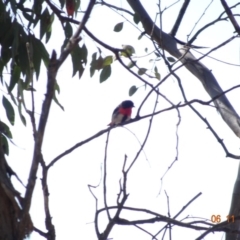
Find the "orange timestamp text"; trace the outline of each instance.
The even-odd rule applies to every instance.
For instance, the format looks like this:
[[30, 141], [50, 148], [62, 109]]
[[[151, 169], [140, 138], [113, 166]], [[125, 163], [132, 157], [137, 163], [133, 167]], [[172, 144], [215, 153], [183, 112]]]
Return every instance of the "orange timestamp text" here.
[[[214, 223], [220, 223], [221, 221], [221, 215], [212, 215], [211, 217], [211, 221]], [[234, 222], [234, 215], [227, 215], [226, 217], [228, 222]]]

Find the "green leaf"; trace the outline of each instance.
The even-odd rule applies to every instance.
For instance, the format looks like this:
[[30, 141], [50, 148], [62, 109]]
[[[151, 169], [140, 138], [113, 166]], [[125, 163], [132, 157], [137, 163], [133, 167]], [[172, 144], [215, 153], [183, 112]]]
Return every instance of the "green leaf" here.
[[39, 76], [40, 70], [41, 60], [43, 60], [46, 67], [48, 66], [49, 60], [49, 55], [45, 47], [41, 41], [33, 36], [31, 36], [32, 43], [33, 47], [33, 60], [34, 66], [36, 73], [37, 79]]
[[47, 31], [48, 27], [50, 23], [50, 14], [47, 7], [46, 9], [45, 7], [45, 9], [42, 14], [41, 16], [40, 25], [40, 39], [42, 39], [42, 38]]
[[92, 77], [93, 76], [95, 72], [95, 68], [91, 67], [90, 68], [90, 77]]
[[134, 84], [132, 87], [131, 85], [131, 88], [129, 90], [129, 96], [131, 96], [135, 94], [138, 89]]
[[140, 18], [138, 14], [136, 12], [133, 17], [134, 22], [137, 24], [140, 22]]
[[103, 66], [107, 66], [112, 64], [111, 63], [113, 62], [113, 56], [108, 56], [104, 58], [103, 61]]
[[0, 121], [0, 133], [4, 134], [6, 136], [11, 139], [12, 138], [12, 134], [8, 126], [8, 124], [7, 126], [4, 122]]
[[158, 72], [158, 69], [156, 65], [154, 68], [155, 73], [156, 72]]
[[78, 44], [74, 49], [75, 50], [71, 52], [72, 62], [73, 68], [73, 72], [72, 77], [75, 76], [76, 72], [84, 70], [83, 69], [83, 67], [81, 61], [81, 49]]
[[111, 65], [107, 65], [109, 66], [105, 66], [102, 70], [100, 74], [100, 83], [104, 82], [105, 81], [110, 77], [111, 73]]
[[47, 43], [49, 40], [51, 36], [52, 32], [51, 30], [47, 32], [46, 33], [45, 43]]
[[73, 31], [71, 24], [67, 21], [65, 27], [64, 26], [65, 37], [68, 39], [70, 39], [71, 35], [72, 37]]
[[4, 135], [0, 135], [1, 141], [0, 139], [1, 146], [0, 146], [2, 149], [4, 153], [4, 154], [9, 155], [9, 147], [7, 139]]
[[12, 54], [12, 52], [10, 48], [8, 48], [2, 47], [1, 52], [1, 60], [2, 60], [4, 65], [8, 65], [7, 64], [11, 58]]
[[14, 109], [13, 108], [11, 104], [8, 99], [4, 96], [3, 95], [2, 102], [2, 103], [5, 109], [7, 117], [9, 121], [12, 125], [14, 125], [15, 115]]
[[15, 65], [11, 73], [11, 75], [9, 89], [8, 88], [9, 92], [11, 92], [16, 84], [19, 80], [20, 78], [21, 70], [19, 66]]
[[167, 60], [170, 62], [175, 62], [176, 60], [172, 57], [167, 57]]
[[135, 53], [135, 49], [130, 45], [122, 45], [122, 46], [125, 51], [121, 52], [121, 55], [127, 57], [134, 55], [132, 54]]
[[78, 9], [80, 8], [81, 1], [79, 0], [75, 0], [75, 16], [77, 16]]
[[56, 93], [54, 93], [53, 99], [56, 104], [64, 111], [64, 107], [60, 104], [56, 96]]
[[[19, 46], [18, 53], [20, 54], [18, 55], [19, 65], [20, 67], [23, 75], [25, 76], [25, 75], [29, 69], [29, 61], [26, 47], [26, 43], [22, 41]], [[31, 45], [30, 46], [31, 48]]]
[[24, 125], [25, 127], [26, 125], [26, 120], [23, 114], [22, 113], [22, 105], [21, 101], [19, 101], [18, 108], [19, 115], [21, 120]]
[[59, 94], [60, 92], [60, 88], [56, 80], [55, 83], [55, 87], [54, 87], [57, 93]]
[[138, 38], [139, 41], [143, 36], [141, 33]]
[[155, 72], [155, 76], [159, 81], [161, 79], [161, 75], [157, 72]]
[[139, 68], [138, 73], [139, 75], [143, 75], [147, 70], [146, 68]]
[[145, 52], [147, 53], [148, 52], [148, 48], [145, 48]]
[[132, 61], [128, 63], [127, 67], [130, 68], [134, 67], [135, 66], [137, 61]]
[[87, 61], [88, 51], [86, 46], [84, 43], [81, 49], [81, 58], [84, 62], [86, 65]]
[[95, 64], [96, 60], [97, 52], [96, 52], [92, 54], [92, 62], [90, 64], [90, 77], [92, 77], [94, 75], [95, 71]]
[[121, 23], [116, 24], [114, 28], [115, 33], [116, 32], [120, 32], [122, 30], [123, 26], [123, 22], [119, 22]]
[[62, 9], [63, 9], [65, 2], [65, 0], [59, 0], [59, 1], [61, 8]]

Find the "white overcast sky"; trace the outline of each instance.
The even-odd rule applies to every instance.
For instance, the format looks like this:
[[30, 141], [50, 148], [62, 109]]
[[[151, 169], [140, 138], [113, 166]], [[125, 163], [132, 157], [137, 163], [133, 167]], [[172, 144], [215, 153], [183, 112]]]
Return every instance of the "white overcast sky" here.
[[[164, 215], [168, 213], [165, 190], [170, 198], [170, 212], [172, 217], [192, 198], [201, 191], [201, 196], [188, 207], [178, 218], [179, 221], [187, 216], [210, 219], [213, 214], [220, 215], [225, 222], [230, 206], [232, 192], [238, 168], [238, 161], [226, 157], [222, 148], [203, 122], [188, 108], [181, 108], [181, 123], [179, 129], [179, 151], [178, 160], [161, 182], [161, 178], [176, 156], [176, 124], [178, 119], [176, 110], [163, 113], [154, 117], [152, 130], [144, 151], [146, 156], [142, 153], [128, 176], [128, 185], [127, 189], [130, 195], [125, 205], [149, 209]], [[66, 108], [64, 112], [53, 102], [43, 145], [44, 160], [48, 163], [62, 152], [106, 127], [110, 120], [113, 109], [123, 100], [130, 99], [134, 102], [136, 107], [133, 112], [133, 118], [137, 109], [149, 90], [142, 87], [132, 98], [128, 97], [128, 90], [132, 85], [141, 86], [141, 82], [129, 73], [118, 63], [112, 64], [112, 76], [104, 83], [99, 84], [99, 72], [90, 78], [89, 63], [98, 46], [83, 32], [83, 41], [87, 46], [89, 54], [88, 65], [80, 81], [77, 77], [72, 78], [72, 65], [69, 57], [58, 73], [57, 80], [61, 90], [59, 101]], [[49, 174], [50, 208], [56, 230], [57, 240], [74, 239], [96, 239], [94, 224], [95, 202], [87, 187], [88, 184], [97, 185], [101, 179], [101, 166], [103, 162], [106, 134], [80, 148], [62, 159], [51, 168]], [[123, 43], [134, 46], [137, 56], [144, 56], [146, 47], [151, 51], [154, 47], [147, 38], [137, 39], [141, 32], [114, 12], [97, 4], [87, 24], [88, 29], [101, 40], [114, 47], [120, 48]], [[140, 146], [135, 137], [127, 130], [119, 127], [111, 131], [108, 152], [108, 163], [107, 196], [109, 205], [115, 205], [116, 201], [124, 156], [125, 153], [131, 162]], [[10, 155], [7, 160], [23, 181], [27, 182], [33, 150], [32, 130], [30, 120], [25, 128], [17, 116], [15, 126], [11, 128], [16, 146], [10, 144]], [[225, 143], [230, 152], [239, 156], [239, 141], [214, 108], [196, 104], [194, 105], [209, 122]], [[194, 43], [196, 45], [210, 47], [200, 51], [205, 53], [233, 35], [234, 30], [230, 23], [222, 21], [202, 33]], [[225, 90], [239, 83], [239, 67], [224, 64], [209, 58], [205, 58], [201, 61], [212, 70], [220, 85]], [[188, 35], [210, 2], [206, 0], [192, 0], [177, 34], [176, 38], [186, 41]], [[176, 73], [181, 77], [188, 100], [195, 99], [210, 100], [199, 80], [183, 68]], [[39, 171], [31, 209], [32, 218], [36, 227], [45, 231], [41, 184], [41, 171]], [[115, 240], [152, 239], [148, 235], [133, 227], [115, 226], [109, 237]], [[211, 56], [230, 63], [239, 64], [239, 38], [215, 52], [211, 53]], [[159, 90], [175, 103], [183, 101], [176, 81], [172, 76]], [[44, 65], [42, 65], [40, 77], [36, 85], [36, 116], [39, 116], [46, 85], [46, 73]], [[63, 40], [63, 33], [56, 17], [51, 39], [46, 46], [49, 53], [54, 49], [59, 53]], [[207, 23], [217, 18], [223, 9], [219, 1], [215, 0], [196, 27], [194, 32]], [[163, 13], [163, 31], [170, 32], [183, 0]], [[149, 119], [126, 125], [143, 142], [147, 130]], [[201, 232], [174, 227], [173, 239], [194, 240]], [[239, 100], [240, 88], [226, 94], [238, 113], [240, 113]], [[141, 1], [153, 20], [157, 12], [156, 1]], [[151, 96], [140, 113], [143, 115], [151, 113], [156, 96]], [[151, 69], [150, 57], [138, 59], [139, 66]], [[99, 200], [99, 207], [103, 207], [102, 184], [94, 191]], [[121, 217], [132, 219], [149, 218], [150, 216], [125, 213]], [[124, 27], [121, 33], [112, 32], [116, 23], [124, 21]], [[156, 64], [163, 79], [167, 69], [162, 61]], [[152, 226], [143, 226], [155, 233], [165, 224], [157, 223]], [[217, 240], [222, 239], [223, 233], [209, 234], [205, 239]], [[122, 0], [113, 2], [120, 7], [130, 9], [126, 1]], [[106, 219], [103, 213], [100, 222], [100, 231], [106, 226]], [[157, 109], [167, 107], [164, 100], [160, 98]], [[37, 233], [33, 233], [29, 239], [33, 240], [43, 239]], [[162, 9], [174, 2], [165, 0], [162, 4]], [[102, 48], [103, 56], [112, 55], [108, 51]], [[148, 82], [157, 83], [157, 81], [143, 76]], [[87, 1], [82, 1], [82, 11], [86, 8]], [[23, 192], [23, 188], [16, 182], [18, 189]], [[238, 1], [232, 0], [227, 3], [232, 5]], [[35, 34], [39, 36], [38, 27]], [[79, 14], [76, 19], [81, 20]], [[201, 56], [193, 51], [194, 55]], [[26, 96], [27, 102], [31, 99]], [[2, 120], [7, 121], [3, 115]]]

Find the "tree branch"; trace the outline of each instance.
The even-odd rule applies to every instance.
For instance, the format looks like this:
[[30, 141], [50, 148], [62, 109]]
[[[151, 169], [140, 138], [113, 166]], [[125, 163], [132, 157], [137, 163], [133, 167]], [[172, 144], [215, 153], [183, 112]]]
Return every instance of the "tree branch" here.
[[[177, 43], [175, 39], [171, 36], [167, 34], [157, 27], [153, 22], [141, 4], [139, 0], [127, 0], [129, 4], [132, 8], [140, 17], [140, 19], [146, 32], [158, 43], [160, 47], [164, 49], [172, 55], [179, 59], [191, 73], [201, 81], [205, 89], [212, 99], [222, 93], [223, 91], [214, 76], [211, 71], [196, 59], [191, 53], [188, 48], [184, 48], [178, 49]], [[223, 119], [226, 123], [239, 138], [240, 136], [240, 119], [237, 113], [225, 95], [215, 100], [214, 103], [221, 115]], [[154, 25], [154, 29], [152, 33], [152, 30]]]
[[[24, 229], [24, 221], [29, 211], [31, 203], [32, 196], [36, 181], [36, 176], [39, 164], [42, 158], [42, 144], [49, 113], [51, 104], [54, 94], [55, 81], [58, 70], [61, 65], [76, 45], [80, 40], [80, 34], [89, 17], [96, 0], [90, 0], [88, 7], [81, 23], [80, 23], [76, 32], [72, 37], [64, 50], [61, 54], [58, 60], [55, 50], [52, 53], [48, 68], [47, 89], [46, 96], [42, 105], [41, 115], [39, 122], [38, 130], [36, 134], [34, 149], [33, 158], [28, 181], [27, 188], [24, 199], [22, 213], [20, 218]], [[52, 3], [48, 0], [45, 1], [52, 7]]]
[[226, 13], [230, 20], [232, 24], [235, 29], [235, 30], [240, 36], [240, 28], [232, 13], [231, 9], [229, 8], [225, 0], [221, 0], [222, 5], [224, 8], [226, 12]]
[[190, 2], [190, 0], [185, 0], [180, 10], [176, 21], [170, 33], [170, 35], [174, 37], [176, 34], [181, 23], [185, 13]]

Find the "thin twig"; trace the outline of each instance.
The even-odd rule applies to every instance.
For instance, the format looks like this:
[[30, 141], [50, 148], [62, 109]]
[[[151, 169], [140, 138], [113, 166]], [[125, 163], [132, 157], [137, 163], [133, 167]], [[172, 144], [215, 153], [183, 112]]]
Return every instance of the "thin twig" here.
[[107, 206], [107, 183], [106, 185], [107, 177], [107, 151], [109, 139], [110, 131], [110, 129], [107, 134], [107, 137], [105, 147], [104, 160], [103, 177], [103, 189], [104, 203], [106, 210], [109, 222], [111, 219], [110, 214], [108, 209]]
[[222, 5], [224, 8], [226, 12], [226, 13], [230, 20], [232, 24], [235, 29], [235, 30], [240, 36], [240, 28], [236, 20], [233, 15], [231, 10], [228, 6], [225, 0], [221, 0]]

